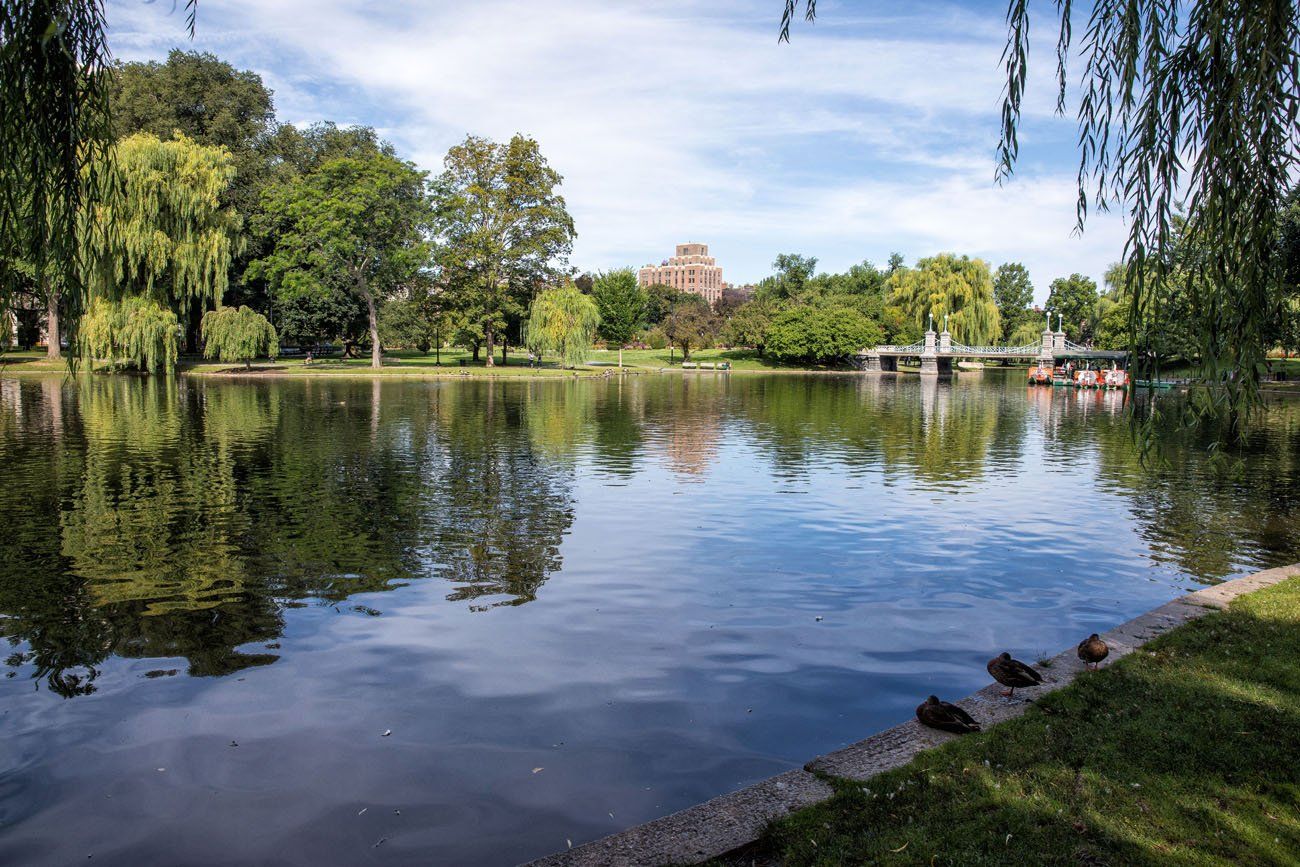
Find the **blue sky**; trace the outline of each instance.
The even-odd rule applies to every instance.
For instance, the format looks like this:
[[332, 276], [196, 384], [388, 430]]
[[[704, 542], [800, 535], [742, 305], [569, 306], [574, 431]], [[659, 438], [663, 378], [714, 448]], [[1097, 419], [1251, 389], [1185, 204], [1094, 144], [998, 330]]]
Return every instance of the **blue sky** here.
[[1122, 252], [1124, 225], [1116, 215], [1091, 218], [1083, 236], [1074, 236], [1075, 121], [1054, 116], [1052, 3], [1042, 1], [1018, 174], [1000, 188], [993, 181], [1000, 106], [1004, 2], [820, 2], [818, 23], [796, 27], [791, 45], [776, 44], [781, 0], [576, 0], [384, 2], [361, 0], [226, 0], [200, 3], [197, 38], [186, 39], [183, 14], [162, 3], [109, 0], [110, 46], [120, 60], [162, 59], [173, 46], [208, 51], [264, 77], [283, 121], [372, 125], [420, 167], [437, 172], [446, 149], [470, 133], [504, 140], [517, 131], [533, 135], [564, 180], [563, 191], [578, 228], [572, 264], [586, 271], [661, 260], [681, 241], [708, 242], [730, 283], [760, 280], [780, 251], [817, 256], [823, 269], [839, 270], [866, 258], [880, 264], [896, 249], [910, 261], [945, 250], [1028, 265], [1041, 302], [1053, 278], [1079, 271], [1097, 279]]

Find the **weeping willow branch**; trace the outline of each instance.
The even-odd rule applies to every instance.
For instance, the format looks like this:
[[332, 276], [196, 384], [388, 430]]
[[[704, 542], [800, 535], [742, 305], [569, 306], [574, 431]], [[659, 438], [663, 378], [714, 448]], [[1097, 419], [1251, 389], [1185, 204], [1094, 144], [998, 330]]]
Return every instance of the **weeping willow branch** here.
[[[1058, 112], [1064, 112], [1071, 91], [1068, 72], [1072, 57], [1084, 65], [1077, 89], [1078, 154], [1076, 215], [1080, 231], [1090, 210], [1123, 209], [1130, 229], [1125, 248], [1130, 346], [1136, 357], [1149, 357], [1151, 348], [1140, 339], [1141, 325], [1162, 314], [1158, 300], [1169, 295], [1176, 270], [1193, 300], [1190, 323], [1200, 383], [1191, 403], [1191, 417], [1239, 438], [1260, 405], [1259, 384], [1265, 368], [1266, 337], [1281, 315], [1283, 292], [1277, 239], [1279, 222], [1288, 191], [1296, 184], [1300, 133], [1300, 11], [1295, 0], [1093, 0], [1081, 38], [1075, 38], [1075, 3], [1057, 0], [1056, 75]], [[1030, 0], [1010, 0], [1007, 12], [1008, 39], [1002, 59], [1006, 75], [997, 171], [999, 181], [1012, 173], [1019, 154], [1018, 132], [1026, 87], [1030, 41]], [[1199, 241], [1201, 251], [1190, 268], [1174, 261], [1175, 217], [1181, 208], [1187, 212], [1186, 236]], [[784, 42], [799, 3], [786, 0], [780, 37]], [[815, 2], [804, 0], [805, 17], [815, 17]]]

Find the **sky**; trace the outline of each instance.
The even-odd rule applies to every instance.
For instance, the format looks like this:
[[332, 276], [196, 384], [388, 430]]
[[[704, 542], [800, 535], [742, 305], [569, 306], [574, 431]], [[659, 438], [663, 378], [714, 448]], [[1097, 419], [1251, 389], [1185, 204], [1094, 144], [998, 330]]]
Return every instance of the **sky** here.
[[959, 2], [818, 2], [818, 21], [793, 28], [791, 45], [776, 42], [782, 0], [381, 0], [203, 0], [194, 40], [187, 38], [183, 8], [141, 0], [108, 0], [109, 47], [119, 60], [162, 60], [172, 48], [212, 52], [238, 68], [255, 70], [273, 92], [279, 120], [303, 125], [322, 120], [373, 126], [407, 159], [436, 174], [448, 149], [470, 133], [504, 141], [517, 132], [533, 136], [564, 181], [561, 191], [578, 228], [571, 263], [584, 272], [661, 261], [681, 242], [707, 242], [730, 283], [750, 283], [767, 275], [778, 252], [816, 256], [820, 270], [838, 271], [867, 258], [882, 267], [893, 250], [909, 261], [946, 251], [981, 257], [992, 266], [1015, 260], [1027, 265], [1041, 303], [1052, 279], [1079, 271], [1097, 280], [1121, 256], [1125, 227], [1118, 215], [1091, 215], [1082, 236], [1074, 232], [1077, 157], [1072, 109], [1055, 117], [1053, 5], [1040, 0], [1017, 172], [999, 187], [994, 178], [1001, 101], [1005, 3], [998, 0]]

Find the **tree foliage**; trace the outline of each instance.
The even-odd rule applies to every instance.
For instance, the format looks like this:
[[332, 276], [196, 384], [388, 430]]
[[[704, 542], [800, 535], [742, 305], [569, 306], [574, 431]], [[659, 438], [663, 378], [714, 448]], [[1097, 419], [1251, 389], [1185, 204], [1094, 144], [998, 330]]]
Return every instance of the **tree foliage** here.
[[635, 273], [629, 268], [600, 273], [593, 279], [592, 294], [601, 318], [600, 335], [608, 344], [619, 347], [621, 367], [622, 348], [633, 338], [644, 321], [647, 303], [645, 293], [638, 284]]
[[722, 330], [722, 338], [728, 346], [737, 346], [754, 347], [761, 356], [765, 353], [769, 330], [775, 310], [775, 306], [760, 299], [753, 299], [740, 306], [724, 323]]
[[235, 173], [231, 159], [225, 148], [202, 146], [183, 136], [167, 142], [145, 133], [129, 136], [117, 143], [98, 174], [104, 187], [86, 218], [87, 225], [82, 234], [88, 288], [93, 294], [117, 300], [127, 296], [145, 296], [185, 317], [193, 305], [201, 307], [220, 301], [227, 284], [229, 264], [238, 242], [239, 217], [221, 200]]
[[[97, 176], [111, 141], [106, 80], [103, 72], [109, 58], [101, 3], [82, 0], [29, 0], [0, 3], [0, 260], [25, 261], [59, 285], [71, 288], [66, 302], [74, 315], [82, 309], [80, 217], [102, 187]], [[4, 319], [12, 295], [20, 288], [21, 274], [11, 268], [0, 269], [0, 320]]]
[[80, 356], [88, 361], [105, 360], [115, 369], [128, 364], [150, 372], [172, 372], [177, 358], [179, 323], [175, 312], [165, 307], [155, 299], [147, 296], [135, 295], [115, 300], [105, 297], [93, 298], [82, 320], [78, 341]]
[[778, 359], [795, 360], [818, 363], [838, 360], [852, 355], [863, 348], [880, 344], [884, 335], [880, 326], [859, 311], [849, 307], [826, 307], [815, 305], [801, 305], [783, 310], [774, 316], [767, 331], [767, 352]]
[[563, 179], [545, 160], [536, 141], [518, 134], [505, 145], [472, 135], [447, 152], [443, 172], [434, 183], [438, 240], [437, 261], [447, 285], [463, 315], [482, 333], [487, 351], [487, 365], [493, 365], [492, 350], [507, 326], [524, 315], [534, 294], [556, 276], [572, 248], [575, 226], [557, 189]]
[[755, 295], [764, 300], [776, 302], [800, 298], [816, 273], [817, 258], [798, 254], [778, 254], [773, 263], [773, 275], [759, 282]]
[[946, 314], [953, 341], [969, 345], [991, 345], [1001, 336], [1001, 325], [988, 266], [982, 260], [945, 253], [920, 259], [914, 268], [901, 267], [890, 275], [888, 282], [891, 292], [888, 303], [905, 327], [903, 339], [917, 340], [930, 324], [931, 315], [936, 329], [941, 328]]
[[543, 290], [532, 302], [526, 330], [526, 341], [530, 350], [539, 354], [552, 353], [560, 356], [564, 367], [573, 368], [584, 363], [602, 322], [597, 303], [589, 296], [584, 294], [571, 282], [560, 287]]
[[670, 342], [682, 350], [683, 360], [688, 360], [692, 348], [702, 348], [710, 342], [717, 329], [717, 322], [708, 303], [701, 297], [692, 293], [686, 293], [670, 310], [662, 325], [664, 333]]
[[244, 362], [246, 367], [256, 358], [264, 356], [275, 357], [279, 351], [278, 335], [266, 317], [248, 307], [226, 307], [208, 311], [202, 317], [201, 330], [205, 357], [218, 359], [224, 363]]
[[[1258, 389], [1268, 331], [1276, 320], [1281, 283], [1274, 228], [1295, 178], [1300, 142], [1300, 15], [1293, 0], [1197, 0], [1184, 4], [1140, 0], [1130, 3], [1094, 3], [1078, 52], [1084, 63], [1078, 113], [1080, 135], [1078, 218], [1081, 227], [1089, 210], [1123, 206], [1130, 228], [1125, 250], [1131, 340], [1135, 343], [1147, 311], [1166, 321], [1160, 305], [1168, 290], [1178, 208], [1186, 207], [1189, 235], [1209, 240], [1206, 251], [1194, 264], [1192, 327], [1201, 380], [1209, 387], [1192, 392], [1197, 417], [1222, 421], [1226, 432], [1240, 434], [1250, 413], [1259, 406]], [[1018, 155], [1017, 131], [1027, 74], [1029, 15], [1027, 0], [1013, 0], [1008, 13], [1007, 81], [1001, 150], [1001, 169], [1009, 174]], [[1058, 110], [1063, 110], [1067, 93], [1067, 60], [1075, 46], [1069, 3], [1059, 6]]]
[[[1077, 93], [1079, 136], [1077, 218], [1081, 229], [1089, 210], [1124, 209], [1129, 228], [1125, 251], [1131, 348], [1146, 354], [1137, 341], [1140, 323], [1150, 313], [1167, 322], [1159, 307], [1173, 277], [1168, 270], [1178, 209], [1186, 208], [1192, 236], [1209, 239], [1211, 248], [1198, 260], [1191, 328], [1203, 388], [1193, 391], [1194, 417], [1222, 423], [1221, 430], [1238, 437], [1260, 402], [1258, 389], [1269, 332], [1279, 320], [1279, 309], [1289, 302], [1276, 249], [1276, 227], [1295, 182], [1300, 149], [1300, 13], [1294, 0], [1188, 0], [1133, 0], [1129, 2], [1094, 2], [1083, 29], [1074, 22], [1075, 3], [1057, 2], [1057, 112], [1063, 114], [1070, 89], [1066, 63], [1074, 53], [1085, 65]], [[998, 173], [1010, 176], [1019, 155], [1018, 131], [1026, 88], [1030, 42], [1030, 0], [1010, 0]], [[779, 37], [786, 41], [800, 3], [786, 0]], [[816, 17], [816, 0], [803, 0], [807, 19]]]
[[268, 280], [277, 295], [288, 298], [306, 294], [324, 295], [340, 287], [366, 303], [372, 367], [383, 365], [377, 313], [384, 299], [417, 277], [427, 262], [430, 248], [425, 236], [431, 216], [424, 175], [410, 164], [379, 152], [331, 160], [305, 175], [276, 184], [263, 197], [266, 217], [275, 226], [275, 243], [269, 254], [251, 263], [249, 271]]
[[1008, 339], [1033, 315], [1029, 308], [1033, 301], [1034, 288], [1024, 265], [1016, 262], [1002, 264], [994, 274], [994, 295], [1001, 321], [1002, 337], [1008, 341], [1008, 345], [1020, 345]]
[[166, 141], [178, 133], [199, 144], [224, 147], [230, 152], [235, 174], [225, 197], [242, 216], [255, 212], [261, 190], [274, 169], [270, 151], [277, 128], [272, 96], [256, 72], [239, 70], [212, 54], [173, 49], [165, 61], [119, 63], [109, 78], [114, 136], [119, 138], [144, 131]]
[[1079, 342], [1091, 341], [1095, 335], [1098, 295], [1096, 283], [1089, 277], [1076, 273], [1068, 277], [1053, 279], [1045, 306], [1053, 316], [1053, 328], [1057, 327], [1055, 317], [1059, 313], [1067, 338]]

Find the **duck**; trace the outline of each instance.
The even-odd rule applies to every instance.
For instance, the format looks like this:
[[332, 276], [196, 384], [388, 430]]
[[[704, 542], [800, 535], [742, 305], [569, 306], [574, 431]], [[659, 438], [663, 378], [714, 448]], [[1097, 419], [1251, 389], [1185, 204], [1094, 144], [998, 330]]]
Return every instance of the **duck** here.
[[932, 694], [916, 710], [917, 719], [925, 726], [958, 734], [980, 732], [980, 725], [964, 710], [956, 705], [940, 700]]
[[1086, 667], [1095, 670], [1099, 667], [1099, 663], [1107, 657], [1110, 649], [1105, 642], [1096, 632], [1078, 644], [1077, 653], [1079, 659], [1085, 662]]
[[1014, 658], [1006, 651], [988, 661], [986, 668], [988, 672], [993, 678], [997, 682], [1009, 688], [1001, 692], [1003, 696], [1009, 697], [1013, 696], [1015, 688], [1020, 687], [1028, 688], [1043, 683], [1043, 677], [1035, 669], [1023, 662]]

